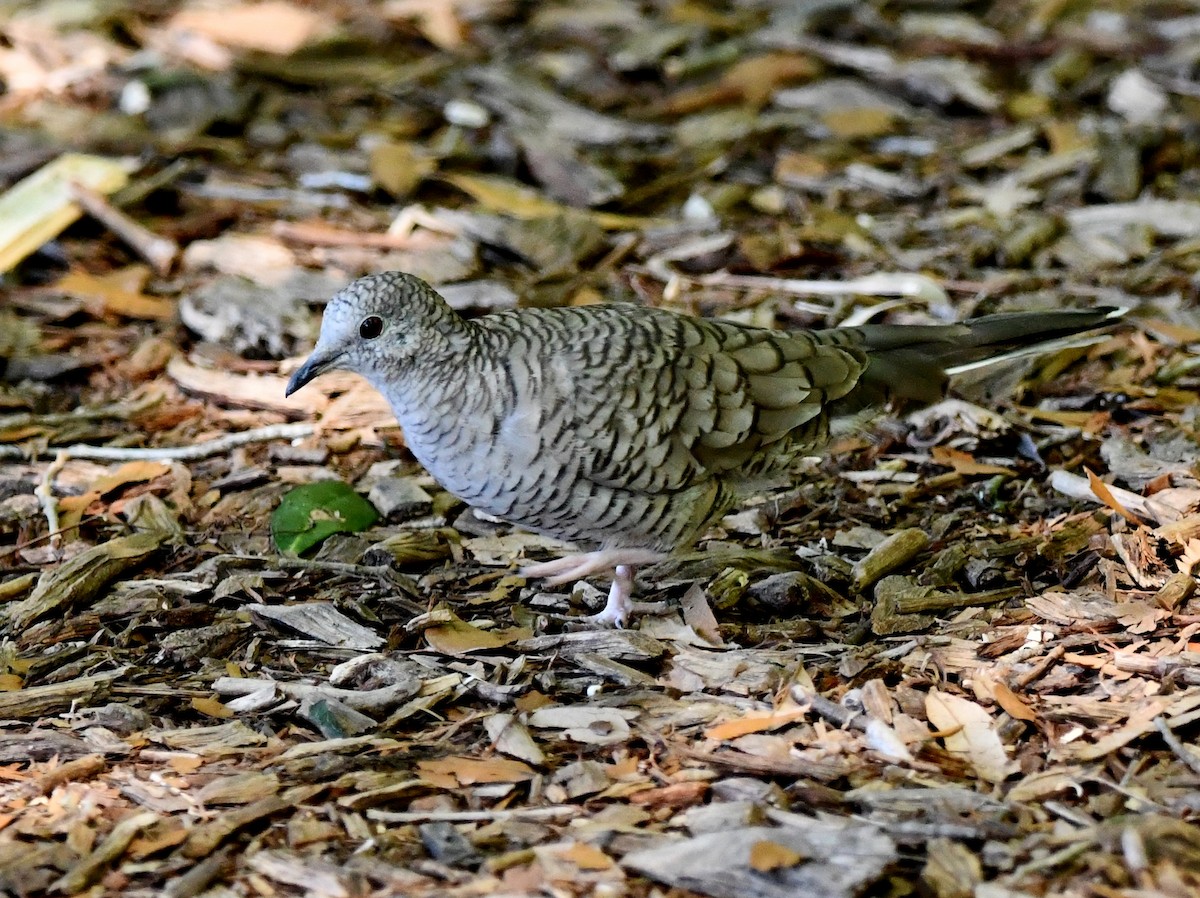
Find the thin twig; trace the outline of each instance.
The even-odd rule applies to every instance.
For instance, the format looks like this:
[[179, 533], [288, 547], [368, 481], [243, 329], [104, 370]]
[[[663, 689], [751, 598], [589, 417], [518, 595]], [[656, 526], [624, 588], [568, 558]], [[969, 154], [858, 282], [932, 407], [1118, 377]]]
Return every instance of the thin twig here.
[[368, 818], [383, 822], [404, 824], [406, 823], [437, 822], [458, 823], [502, 821], [522, 819], [527, 820], [557, 819], [578, 815], [579, 807], [572, 805], [559, 805], [557, 806], [506, 809], [487, 811], [439, 811], [417, 812], [393, 812], [370, 809], [366, 811]]
[[[76, 409], [70, 412], [37, 414], [25, 412], [0, 416], [0, 429], [16, 429], [30, 427], [46, 428], [112, 418], [127, 419], [160, 403], [163, 399], [162, 393], [150, 393], [135, 400], [115, 403], [103, 406]], [[18, 447], [10, 447], [23, 456], [26, 454]], [[6, 446], [0, 446], [0, 450], [11, 448]]]
[[421, 249], [428, 245], [430, 240], [413, 236], [411, 232], [399, 233], [369, 233], [320, 225], [301, 223], [278, 222], [272, 228], [273, 234], [284, 240], [318, 246], [357, 246], [386, 249]]
[[175, 241], [155, 234], [109, 203], [107, 199], [98, 192], [78, 183], [72, 183], [73, 198], [89, 215], [99, 221], [152, 266], [159, 275], [168, 273], [179, 252], [179, 247]]
[[270, 425], [230, 434], [211, 440], [183, 447], [139, 448], [98, 446], [79, 444], [67, 447], [65, 451], [75, 458], [94, 460], [127, 461], [194, 461], [219, 455], [246, 444], [276, 440], [290, 440], [303, 438], [312, 435], [316, 428], [309, 422]]
[[[376, 565], [367, 565], [316, 559], [293, 558], [281, 556], [261, 556], [229, 553], [210, 557], [203, 562], [207, 566], [226, 564], [241, 566], [260, 564], [283, 570], [319, 572], [374, 579], [413, 595], [417, 594], [416, 586], [408, 576], [386, 564]], [[423, 614], [429, 611], [426, 607], [399, 595], [394, 595], [387, 601], [414, 614]]]
[[205, 560], [210, 564], [235, 563], [239, 565], [255, 563], [265, 563], [284, 570], [319, 571], [365, 577], [386, 577], [397, 572], [388, 565], [366, 565], [317, 559], [294, 558], [281, 556], [264, 556], [245, 554], [228, 553], [214, 556]]
[[[0, 553], [0, 561], [7, 559], [43, 542], [51, 540], [56, 537], [81, 528], [103, 519], [105, 515], [90, 515], [82, 518], [79, 522], [67, 527], [35, 537], [24, 543], [10, 547]], [[40, 571], [43, 567], [39, 565], [30, 565], [33, 570]], [[14, 572], [20, 568], [6, 568], [10, 572]]]
[[1193, 773], [1200, 774], [1200, 757], [1190, 748], [1183, 743], [1174, 733], [1164, 717], [1160, 715], [1154, 719], [1154, 723], [1162, 738], [1175, 754]]
[[799, 686], [793, 686], [791, 690], [792, 699], [800, 705], [807, 705], [819, 716], [832, 723], [839, 728], [851, 727], [865, 732], [868, 721], [866, 714], [849, 709], [814, 692]]
[[1014, 691], [1021, 691], [1045, 674], [1047, 670], [1065, 655], [1065, 646], [1060, 644], [1055, 646], [1038, 662], [1028, 671], [1015, 679], [1014, 684]]

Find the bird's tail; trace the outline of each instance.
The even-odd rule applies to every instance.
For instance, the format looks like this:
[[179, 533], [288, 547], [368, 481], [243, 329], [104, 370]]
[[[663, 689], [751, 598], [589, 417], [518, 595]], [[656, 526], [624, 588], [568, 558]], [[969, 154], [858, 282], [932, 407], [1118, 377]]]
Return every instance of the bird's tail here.
[[890, 400], [932, 403], [943, 397], [949, 377], [972, 369], [1028, 355], [1040, 354], [1070, 345], [1077, 335], [1112, 325], [1126, 313], [1128, 308], [1107, 306], [1093, 309], [993, 314], [954, 325], [913, 326], [895, 325], [868, 325], [829, 332], [867, 350], [870, 362], [857, 387], [846, 399], [849, 406], [872, 406]]

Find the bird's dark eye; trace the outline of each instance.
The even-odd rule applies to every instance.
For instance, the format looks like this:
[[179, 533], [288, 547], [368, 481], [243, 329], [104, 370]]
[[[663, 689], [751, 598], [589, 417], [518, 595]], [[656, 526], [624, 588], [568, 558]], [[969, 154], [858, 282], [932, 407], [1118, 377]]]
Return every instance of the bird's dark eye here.
[[369, 316], [361, 322], [359, 330], [360, 336], [364, 339], [373, 339], [377, 337], [382, 333], [383, 327], [383, 320], [378, 316]]

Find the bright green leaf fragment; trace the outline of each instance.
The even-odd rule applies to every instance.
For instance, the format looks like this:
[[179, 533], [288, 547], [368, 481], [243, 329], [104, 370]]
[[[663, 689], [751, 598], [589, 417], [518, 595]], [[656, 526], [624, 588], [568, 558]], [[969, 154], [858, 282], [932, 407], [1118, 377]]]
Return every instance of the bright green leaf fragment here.
[[329, 480], [302, 485], [286, 493], [271, 518], [272, 535], [280, 551], [286, 554], [299, 555], [338, 532], [359, 532], [373, 525], [379, 516], [375, 508], [343, 481]]

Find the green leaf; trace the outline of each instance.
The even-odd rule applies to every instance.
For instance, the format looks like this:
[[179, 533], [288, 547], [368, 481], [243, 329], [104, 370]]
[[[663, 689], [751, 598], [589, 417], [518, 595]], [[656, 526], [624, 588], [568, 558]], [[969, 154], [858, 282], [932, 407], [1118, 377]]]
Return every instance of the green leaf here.
[[343, 481], [329, 480], [302, 485], [286, 493], [271, 518], [272, 535], [280, 551], [286, 554], [300, 555], [334, 533], [362, 531], [375, 523], [379, 516], [375, 508]]

